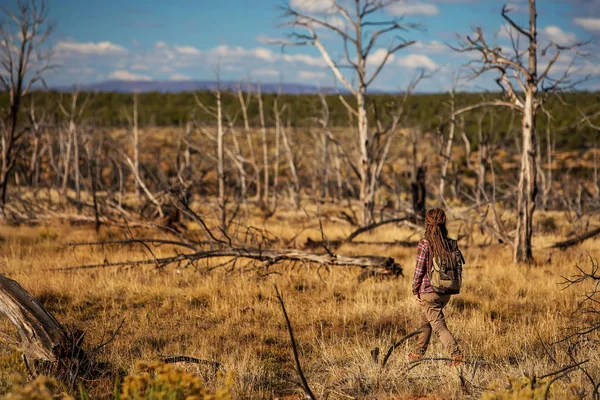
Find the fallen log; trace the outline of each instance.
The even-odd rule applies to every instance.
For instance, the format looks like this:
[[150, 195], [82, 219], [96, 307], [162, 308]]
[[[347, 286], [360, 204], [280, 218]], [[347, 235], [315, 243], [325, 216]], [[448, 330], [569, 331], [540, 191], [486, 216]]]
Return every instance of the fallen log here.
[[390, 270], [396, 275], [402, 275], [402, 268], [391, 257], [375, 256], [347, 256], [325, 253], [314, 253], [297, 250], [281, 250], [250, 248], [228, 248], [181, 254], [169, 257], [147, 259], [141, 260], [130, 260], [118, 262], [106, 262], [99, 264], [93, 264], [52, 269], [54, 270], [65, 271], [123, 266], [154, 265], [160, 268], [170, 264], [186, 262], [193, 262], [206, 259], [219, 258], [229, 258], [228, 263], [240, 259], [248, 259], [262, 262], [266, 265], [273, 265], [285, 261], [305, 262], [328, 266], [352, 266], [364, 268], [376, 268]]
[[345, 240], [336, 240], [324, 241], [314, 240], [308, 237], [304, 245], [304, 249], [315, 249], [322, 248], [326, 247], [336, 249], [340, 247], [345, 244], [362, 245], [371, 245], [380, 246], [395, 247], [393, 246], [402, 247], [416, 247], [418, 245], [418, 241], [403, 241], [399, 240], [395, 241], [383, 241], [379, 242], [375, 241], [374, 242], [368, 241], [355, 241], [349, 242]]
[[600, 234], [600, 228], [596, 229], [588, 232], [575, 238], [555, 243], [551, 248], [558, 248], [564, 250], [568, 248], [583, 242], [586, 240], [591, 238]]

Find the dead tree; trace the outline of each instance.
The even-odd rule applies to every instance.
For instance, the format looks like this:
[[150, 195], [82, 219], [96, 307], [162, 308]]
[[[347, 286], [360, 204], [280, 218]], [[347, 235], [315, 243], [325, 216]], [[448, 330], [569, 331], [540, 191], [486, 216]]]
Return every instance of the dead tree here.
[[411, 185], [412, 203], [413, 215], [412, 222], [423, 224], [425, 220], [427, 192], [426, 189], [426, 179], [427, 169], [422, 160], [419, 160], [418, 151], [418, 147], [422, 134], [419, 129], [412, 129], [410, 137], [412, 152], [412, 171], [411, 175], [412, 179]]
[[287, 107], [286, 103], [280, 107], [279, 103], [281, 96], [281, 88], [280, 88], [274, 100], [273, 105], [273, 110], [275, 122], [275, 144], [274, 148], [275, 152], [274, 157], [274, 165], [273, 192], [272, 197], [271, 208], [274, 213], [277, 207], [277, 202], [279, 178], [280, 158], [280, 142], [282, 125], [281, 121], [281, 117], [285, 111]]
[[238, 95], [244, 123], [244, 130], [247, 142], [249, 154], [247, 161], [250, 163], [254, 170], [254, 181], [256, 189], [256, 193], [255, 200], [259, 201], [261, 194], [260, 166], [258, 166], [254, 144], [250, 129], [248, 117], [248, 109], [252, 96], [251, 88], [249, 84], [247, 88], [246, 98], [245, 99], [240, 86], [238, 86]]
[[[142, 176], [139, 165], [139, 125], [138, 118], [139, 96], [136, 91], [133, 95], [134, 104], [133, 109], [133, 122], [132, 137], [133, 159], [134, 168], [136, 172], [134, 175]], [[135, 191], [135, 196], [139, 201], [140, 195], [140, 187], [136, 179], [134, 183]]]
[[[456, 109], [456, 91], [462, 85], [461, 80], [462, 76], [460, 71], [457, 73], [453, 73], [452, 84], [449, 94], [450, 99], [448, 103], [450, 110], [449, 133], [441, 152], [442, 162], [439, 187], [439, 195], [442, 202], [445, 202], [445, 192], [448, 168], [451, 161], [452, 149], [454, 142], [456, 123], [456, 117], [455, 113]], [[442, 134], [442, 141], [443, 139], [443, 131]]]
[[226, 148], [225, 149], [231, 160], [234, 165], [239, 172], [240, 192], [240, 198], [241, 202], [245, 205], [247, 201], [247, 175], [245, 167], [246, 160], [242, 153], [241, 147], [239, 143], [237, 131], [235, 125], [235, 120], [228, 116], [226, 116], [228, 123], [228, 128], [232, 135], [233, 147], [233, 152]]
[[[543, 110], [547, 117], [546, 134], [546, 163], [547, 167], [545, 172], [543, 169], [542, 152], [540, 146], [540, 141], [538, 141], [538, 152], [537, 150], [539, 174], [542, 185], [541, 192], [542, 196], [541, 203], [543, 209], [547, 210], [552, 190], [553, 177], [552, 172], [552, 156], [554, 149], [554, 142], [551, 131], [552, 127], [552, 118], [550, 114], [547, 110]], [[596, 166], [596, 154], [594, 151], [594, 176], [596, 177], [597, 173]]]
[[44, 0], [18, 0], [16, 10], [13, 11], [6, 7], [2, 8], [3, 17], [0, 23], [0, 56], [1, 60], [0, 69], [0, 82], [4, 91], [8, 94], [8, 109], [2, 122], [0, 143], [1, 147], [0, 182], [0, 214], [5, 217], [5, 206], [7, 202], [7, 193], [12, 174], [20, 155], [17, 154], [25, 129], [19, 126], [22, 102], [24, 97], [29, 93], [33, 85], [40, 82], [44, 83], [43, 74], [53, 67], [50, 63], [50, 52], [44, 49], [45, 43], [54, 29], [47, 21], [48, 8]]
[[81, 182], [80, 163], [81, 159], [79, 154], [80, 146], [79, 123], [88, 102], [89, 94], [86, 95], [80, 105], [78, 101], [79, 97], [79, 89], [75, 87], [71, 94], [71, 103], [69, 109], [65, 108], [62, 99], [62, 95], [58, 104], [61, 111], [68, 120], [67, 133], [68, 137], [66, 154], [64, 162], [64, 170], [62, 192], [66, 193], [70, 171], [70, 166], [71, 146], [73, 149], [73, 178], [76, 194], [76, 199], [78, 206], [78, 210], [80, 213], [81, 195]]
[[291, 129], [291, 125], [288, 112], [288, 120], [286, 129], [282, 125], [281, 131], [283, 146], [285, 151], [285, 155], [288, 163], [288, 167], [291, 177], [292, 183], [290, 187], [290, 191], [292, 202], [295, 205], [296, 209], [300, 209], [301, 201], [300, 184], [296, 164], [295, 156], [292, 150], [293, 146], [289, 137], [288, 138], [288, 133]]
[[263, 183], [264, 187], [262, 201], [263, 205], [267, 206], [269, 199], [269, 171], [267, 135], [265, 122], [264, 111], [261, 88], [259, 83], [258, 88], [257, 97], [259, 108], [259, 114], [261, 129], [262, 150], [263, 156], [263, 169], [264, 181]]
[[217, 73], [217, 87], [213, 94], [216, 102], [216, 108], [210, 108], [203, 104], [197, 95], [195, 97], [197, 105], [205, 112], [216, 119], [217, 127], [217, 132], [216, 141], [217, 147], [216, 151], [217, 167], [217, 186], [219, 215], [219, 219], [222, 229], [225, 230], [227, 226], [227, 216], [225, 190], [224, 153], [225, 155], [224, 137], [225, 133], [223, 129], [223, 118], [220, 81]]
[[[377, 140], [377, 136], [383, 133], [370, 128], [367, 115], [368, 99], [368, 89], [394, 54], [416, 43], [402, 39], [396, 41], [397, 36], [390, 42], [378, 64], [367, 66], [379, 40], [387, 34], [410, 30], [418, 26], [413, 24], [404, 24], [400, 18], [384, 21], [374, 21], [369, 18], [387, 9], [396, 0], [382, 1], [358, 0], [347, 2], [333, 0], [328, 13], [314, 14], [304, 13], [288, 5], [283, 7], [283, 16], [288, 27], [304, 29], [307, 33], [293, 32], [290, 40], [282, 44], [287, 45], [311, 45], [317, 48], [328, 66], [341, 84], [355, 96], [356, 107], [352, 107], [340, 96], [343, 103], [357, 119], [358, 143], [360, 158], [359, 168], [360, 180], [360, 201], [362, 206], [361, 225], [367, 225], [373, 221], [373, 211], [377, 182], [371, 182], [377, 175], [376, 155], [381, 152], [386, 140]], [[325, 30], [342, 40], [344, 53], [340, 61], [332, 59], [332, 54], [319, 35], [320, 30]], [[330, 22], [332, 14], [336, 14], [343, 22], [344, 27]], [[356, 83], [354, 86], [342, 71], [346, 68], [350, 70]], [[378, 142], [380, 147], [373, 145]], [[378, 29], [371, 30], [374, 26]]]
[[36, 110], [35, 103], [32, 99], [30, 106], [30, 109], [28, 115], [28, 121], [33, 139], [33, 147], [29, 167], [29, 184], [37, 190], [40, 178], [41, 159], [46, 151], [51, 151], [51, 144], [47, 143], [42, 147], [42, 137], [43, 133], [47, 133], [47, 114], [43, 111]]
[[[533, 263], [533, 256], [531, 243], [533, 231], [533, 216], [536, 206], [536, 198], [538, 193], [536, 157], [537, 147], [536, 117], [539, 109], [552, 93], [565, 89], [565, 85], [572, 87], [573, 83], [565, 81], [569, 74], [569, 69], [561, 76], [556, 78], [548, 77], [561, 52], [579, 47], [582, 43], [577, 43], [567, 47], [551, 42], [540, 49], [540, 43], [538, 39], [536, 0], [529, 0], [529, 22], [528, 27], [519, 26], [509, 15], [511, 10], [507, 5], [502, 8], [502, 16], [510, 27], [509, 32], [512, 48], [509, 54], [498, 45], [488, 43], [481, 28], [477, 28], [472, 36], [466, 36], [462, 45], [454, 50], [462, 52], [474, 52], [479, 54], [480, 68], [476, 70], [476, 76], [492, 71], [498, 74], [496, 81], [505, 96], [505, 101], [495, 101], [496, 105], [511, 108], [521, 113], [521, 157], [517, 195], [517, 227], [514, 239], [514, 250], [513, 257], [515, 262]], [[547, 65], [541, 73], [538, 72], [538, 53], [544, 56], [553, 53]], [[525, 51], [520, 47], [522, 38], [528, 46]]]
[[450, 92], [450, 108], [452, 117], [451, 118], [449, 132], [448, 137], [442, 151], [441, 155], [443, 160], [442, 163], [439, 187], [439, 195], [443, 202], [445, 199], [445, 189], [448, 167], [450, 163], [456, 123], [454, 114], [455, 108], [455, 90], [454, 86]]
[[322, 153], [320, 175], [321, 175], [320, 192], [320, 196], [323, 200], [327, 197], [328, 183], [328, 167], [329, 145], [331, 135], [329, 131], [329, 116], [330, 118], [329, 107], [326, 98], [322, 93], [318, 93], [322, 108], [322, 118], [317, 119], [323, 130], [321, 136], [321, 143]]

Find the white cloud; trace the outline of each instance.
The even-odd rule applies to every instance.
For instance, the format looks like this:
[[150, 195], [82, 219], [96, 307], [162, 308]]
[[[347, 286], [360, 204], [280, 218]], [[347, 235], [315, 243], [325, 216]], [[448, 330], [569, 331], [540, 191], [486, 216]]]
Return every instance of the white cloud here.
[[143, 64], [133, 64], [131, 67], [132, 70], [139, 71], [143, 71], [148, 70], [148, 66]]
[[155, 43], [155, 47], [158, 48], [165, 48], [169, 46], [165, 43], [167, 42], [162, 41], [158, 41]]
[[190, 80], [191, 78], [189, 76], [177, 73], [169, 76], [169, 79], [172, 80], [180, 81], [185, 80]]
[[239, 46], [235, 47], [230, 47], [226, 45], [222, 45], [210, 50], [209, 53], [221, 59], [228, 60], [234, 59], [238, 59], [249, 56], [271, 62], [277, 58], [271, 49], [263, 48], [246, 49]]
[[59, 53], [81, 54], [86, 55], [118, 55], [127, 53], [127, 51], [124, 47], [112, 43], [108, 41], [100, 42], [95, 43], [95, 42], [82, 43], [74, 42], [67, 42], [63, 41], [57, 43], [53, 49]]
[[266, 61], [272, 61], [276, 58], [275, 57], [274, 53], [270, 50], [265, 48], [256, 48], [252, 50], [251, 49], [251, 54], [260, 59], [262, 59]]
[[149, 76], [145, 75], [141, 75], [135, 74], [125, 70], [118, 70], [113, 72], [109, 75], [109, 79], [112, 79], [128, 81], [150, 81], [153, 79]]
[[576, 41], [576, 36], [574, 33], [564, 32], [560, 27], [550, 25], [544, 28], [542, 32], [545, 34], [546, 38], [555, 43], [559, 45], [564, 45], [571, 44]]
[[419, 2], [413, 1], [402, 1], [404, 2], [395, 3], [391, 5], [386, 9], [388, 13], [399, 16], [408, 15], [419, 15], [430, 16], [439, 14], [439, 9], [433, 4]]
[[174, 50], [179, 53], [182, 54], [194, 55], [198, 55], [202, 52], [196, 48], [192, 46], [174, 46]]
[[416, 49], [421, 52], [426, 53], [441, 53], [446, 52], [450, 50], [448, 46], [441, 42], [435, 40], [430, 42], [418, 42], [409, 48]]
[[298, 78], [306, 80], [322, 79], [326, 78], [327, 74], [325, 72], [305, 71], [298, 71]]
[[418, 54], [411, 54], [406, 56], [398, 58], [398, 65], [409, 68], [423, 68], [431, 70], [438, 68], [438, 65], [432, 60], [428, 57], [424, 55]]
[[268, 68], [263, 68], [265, 69], [258, 69], [253, 71], [252, 74], [258, 76], [262, 76], [275, 77], [279, 75], [279, 73], [277, 70]]
[[284, 54], [282, 59], [286, 62], [293, 63], [301, 63], [305, 64], [309, 66], [322, 67], [326, 66], [325, 61], [320, 57], [314, 57], [309, 55], [303, 54]]
[[[370, 54], [367, 59], [368, 64], [372, 66], [377, 67], [382, 63], [388, 53], [387, 49], [380, 48]], [[388, 57], [386, 63], [392, 63], [395, 57], [393, 54]]]
[[334, 0], [290, 0], [290, 7], [299, 11], [307, 13], [331, 13], [335, 11], [334, 6]]
[[580, 26], [584, 28], [585, 29], [595, 31], [600, 31], [600, 18], [575, 18], [574, 21], [575, 24]]

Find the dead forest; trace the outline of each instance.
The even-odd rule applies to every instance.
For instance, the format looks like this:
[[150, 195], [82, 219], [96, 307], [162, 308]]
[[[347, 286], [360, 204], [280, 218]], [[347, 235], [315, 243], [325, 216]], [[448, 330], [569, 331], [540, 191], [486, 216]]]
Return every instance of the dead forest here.
[[[591, 42], [559, 44], [539, 36], [536, 0], [528, 0], [527, 24], [517, 24], [508, 5], [497, 11], [510, 29], [509, 49], [498, 46], [491, 32], [476, 28], [447, 47], [470, 61], [454, 73], [434, 120], [419, 121], [411, 102], [419, 95], [419, 84], [433, 76], [418, 70], [407, 87], [397, 94], [371, 94], [369, 89], [389, 60], [414, 45], [409, 32], [420, 27], [401, 18], [376, 22], [371, 17], [395, 2], [369, 0], [331, 1], [332, 12], [346, 22], [342, 28], [321, 15], [304, 13], [286, 3], [280, 9], [286, 37], [273, 46], [314, 46], [345, 93], [307, 95], [301, 121], [289, 94], [262, 92], [260, 82], [251, 79], [227, 88], [189, 94], [189, 114], [180, 125], [158, 126], [141, 118], [149, 95], [129, 93], [119, 126], [105, 125], [95, 118], [102, 95], [76, 87], [64, 92], [42, 90], [46, 74], [55, 67], [49, 42], [53, 34], [48, 5], [44, 0], [18, 0], [0, 25], [1, 142], [0, 185], [0, 293], [2, 369], [23, 375], [21, 381], [0, 373], [0, 391], [9, 398], [178, 398], [421, 398], [507, 398], [508, 394], [546, 398], [600, 398], [598, 346], [598, 267], [594, 243], [600, 231], [597, 136], [600, 132], [600, 103], [568, 105], [585, 80], [570, 69], [554, 69], [562, 57], [585, 58]], [[401, 354], [418, 331], [408, 293], [415, 247], [422, 234], [425, 211], [433, 206], [447, 210], [452, 232], [468, 255], [467, 271], [473, 278], [451, 309], [467, 348], [467, 364], [458, 372], [444, 370], [443, 355], [406, 365]], [[468, 81], [481, 78], [495, 81], [500, 92], [464, 96]], [[585, 130], [586, 146], [561, 148], [563, 137], [577, 130]], [[338, 61], [320, 38], [324, 29], [344, 46]], [[558, 106], [574, 115], [566, 128], [552, 111]], [[420, 380], [428, 368], [441, 376], [437, 385]], [[377, 66], [369, 63], [375, 49], [386, 49]]]

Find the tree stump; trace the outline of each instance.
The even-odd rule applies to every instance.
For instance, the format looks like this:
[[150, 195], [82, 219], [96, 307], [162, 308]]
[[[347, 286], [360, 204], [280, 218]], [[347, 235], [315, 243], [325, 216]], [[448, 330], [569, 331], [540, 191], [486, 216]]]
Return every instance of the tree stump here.
[[56, 377], [71, 387], [75, 387], [79, 378], [90, 374], [94, 370], [93, 364], [88, 356], [82, 349], [84, 335], [82, 331], [70, 332], [61, 325], [51, 313], [47, 310], [29, 293], [15, 281], [0, 274], [0, 312], [6, 316], [16, 328], [20, 339], [20, 349], [23, 353], [25, 361], [32, 374], [48, 374]]

